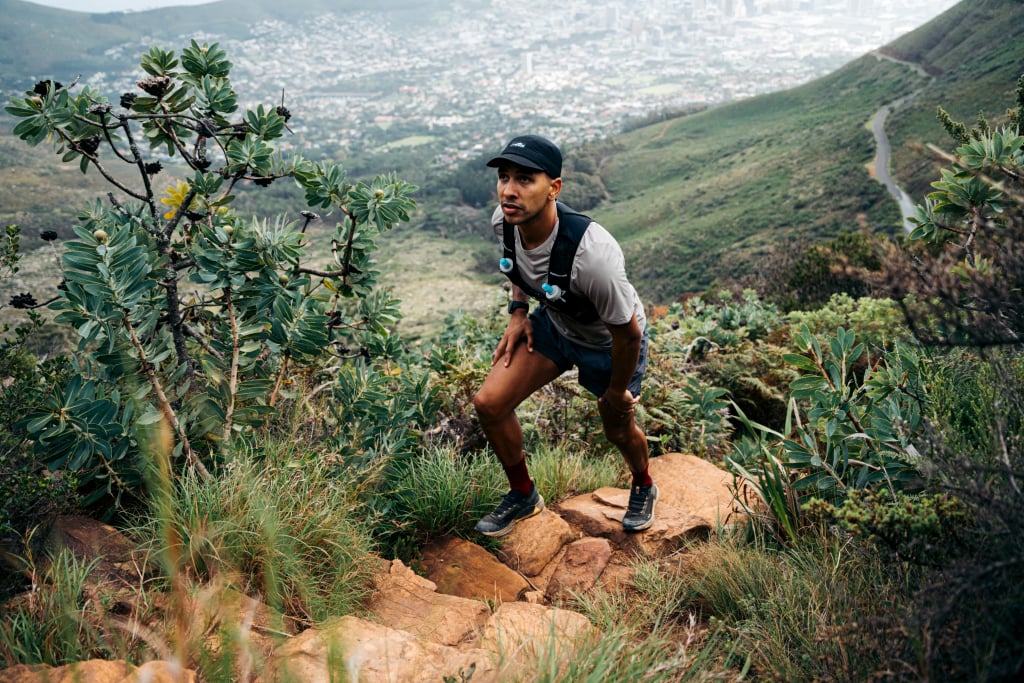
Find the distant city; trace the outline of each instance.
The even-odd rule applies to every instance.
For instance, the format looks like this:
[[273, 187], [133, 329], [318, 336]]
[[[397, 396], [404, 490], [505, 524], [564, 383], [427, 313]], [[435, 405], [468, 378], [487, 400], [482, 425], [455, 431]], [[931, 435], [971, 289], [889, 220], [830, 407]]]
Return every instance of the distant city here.
[[[591, 0], [560, 0], [524, 10], [497, 1], [452, 3], [451, 8], [418, 25], [392, 24], [383, 13], [326, 14], [295, 22], [260, 22], [251, 27], [251, 36], [241, 40], [201, 34], [181, 38], [220, 43], [233, 63], [232, 82], [238, 92], [273, 104], [283, 102], [295, 115], [290, 124], [294, 147], [369, 151], [430, 144], [436, 164], [450, 166], [494, 147], [512, 133], [527, 130], [541, 132], [566, 145], [617, 132], [629, 121], [659, 112], [711, 106], [799, 85], [832, 71], [919, 26], [956, 4], [956, 0]], [[139, 72], [94, 74], [84, 82], [111, 96], [133, 89]], [[112, 48], [109, 55], [134, 60], [153, 40], [144, 36], [139, 42]]]

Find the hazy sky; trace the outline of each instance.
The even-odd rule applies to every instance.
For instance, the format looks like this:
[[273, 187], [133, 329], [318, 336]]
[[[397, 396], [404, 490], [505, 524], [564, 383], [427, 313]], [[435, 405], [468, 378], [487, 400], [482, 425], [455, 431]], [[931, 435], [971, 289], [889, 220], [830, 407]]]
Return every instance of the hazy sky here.
[[127, 10], [138, 11], [172, 6], [193, 5], [212, 2], [214, 0], [27, 0], [35, 4], [84, 12], [95, 12], [95, 13]]

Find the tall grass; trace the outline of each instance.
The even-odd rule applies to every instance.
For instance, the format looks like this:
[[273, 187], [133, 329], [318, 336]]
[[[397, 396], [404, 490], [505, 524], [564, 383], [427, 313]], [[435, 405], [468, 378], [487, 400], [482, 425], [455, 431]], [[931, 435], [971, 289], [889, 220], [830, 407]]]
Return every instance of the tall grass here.
[[33, 588], [20, 603], [8, 604], [0, 624], [0, 662], [6, 665], [41, 663], [56, 666], [96, 657], [123, 654], [124, 644], [103, 629], [99, 618], [103, 610], [88, 595], [87, 584], [96, 563], [78, 560], [71, 551], [65, 549], [45, 563], [45, 568], [37, 574], [34, 567], [30, 568], [33, 578]]
[[915, 671], [918, 663], [908, 658], [914, 647], [901, 628], [901, 610], [909, 606], [911, 579], [894, 564], [880, 560], [878, 553], [849, 539], [840, 538], [827, 529], [820, 528], [804, 536], [798, 545], [783, 552], [762, 544], [712, 543], [693, 552], [685, 574], [684, 604], [700, 611], [710, 624], [724, 628], [733, 636], [737, 655], [749, 661], [754, 678], [794, 681], [869, 680], [887, 675], [906, 676]]
[[[508, 482], [497, 458], [490, 452], [469, 456], [461, 455], [452, 447], [428, 448], [396, 467], [390, 486], [393, 502], [390, 522], [395, 530], [394, 536], [406, 536], [405, 541], [395, 538], [396, 545], [408, 547], [418, 539], [453, 533], [469, 536], [477, 520], [491, 511], [508, 488]], [[527, 457], [531, 476], [547, 502], [554, 502], [579, 493], [614, 484], [624, 478], [626, 469], [616, 452], [593, 457], [581, 449], [570, 449], [564, 446], [539, 447]]]
[[585, 443], [568, 442], [550, 446], [538, 446], [530, 456], [529, 466], [532, 477], [547, 501], [554, 502], [576, 495], [608, 486], [628, 486], [628, 469], [618, 451], [611, 446], [600, 452]]
[[536, 670], [523, 680], [548, 683], [632, 683], [636, 681], [653, 682], [730, 681], [742, 679], [742, 669], [731, 670], [723, 664], [723, 654], [729, 651], [728, 642], [716, 635], [709, 637], [700, 636], [695, 627], [688, 637], [678, 638], [673, 634], [658, 632], [649, 633], [640, 641], [632, 638], [628, 628], [617, 627], [588, 643], [576, 648], [568, 660], [558, 658], [558, 648], [550, 647], [544, 649]]
[[454, 448], [440, 447], [427, 449], [396, 468], [390, 487], [393, 500], [392, 521], [396, 528], [396, 535], [404, 535], [413, 540], [453, 533], [468, 533], [479, 517], [491, 510], [494, 499], [504, 493], [506, 480], [495, 458], [461, 456]]
[[138, 530], [160, 554], [174, 563], [164, 568], [168, 577], [180, 573], [197, 582], [228, 578], [241, 592], [257, 596], [281, 613], [308, 624], [357, 611], [368, 591], [373, 547], [371, 512], [358, 498], [359, 485], [352, 473], [341, 470], [319, 458], [298, 456], [290, 446], [271, 446], [262, 459], [249, 453], [236, 456], [215, 479], [205, 479], [186, 472], [173, 490], [166, 518], [150, 517]]
[[632, 585], [626, 590], [614, 592], [600, 590], [574, 596], [574, 606], [589, 618], [601, 635], [598, 640], [577, 651], [575, 658], [556, 676], [550, 661], [538, 680], [611, 681], [703, 681], [744, 679], [749, 663], [737, 655], [737, 643], [728, 630], [720, 626], [711, 627], [692, 603], [692, 592], [688, 591], [684, 567], [679, 558], [663, 560], [636, 558], [632, 565], [633, 573]]
[[[799, 546], [785, 551], [760, 543], [744, 543], [739, 537], [714, 539], [707, 544], [690, 546], [676, 561], [641, 559], [634, 562], [631, 591], [620, 593], [599, 592], [577, 597], [575, 605], [605, 634], [602, 640], [572, 665], [573, 680], [597, 680], [574, 672], [603, 670], [610, 680], [715, 680], [856, 681], [895, 678], [913, 679], [921, 664], [915, 657], [916, 641], [909, 636], [904, 612], [910, 608], [910, 577], [863, 546], [821, 529], [804, 537]], [[605, 663], [618, 659], [617, 668], [609, 669]], [[650, 679], [643, 675], [644, 667], [654, 674]]]

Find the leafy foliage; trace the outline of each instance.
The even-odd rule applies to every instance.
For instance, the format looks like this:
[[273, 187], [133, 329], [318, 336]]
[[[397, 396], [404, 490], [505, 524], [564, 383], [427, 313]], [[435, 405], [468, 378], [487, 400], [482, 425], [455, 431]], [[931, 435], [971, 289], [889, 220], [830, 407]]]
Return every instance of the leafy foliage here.
[[842, 233], [822, 243], [802, 244], [792, 241], [772, 245], [762, 267], [755, 273], [743, 280], [784, 311], [825, 309], [830, 299], [838, 295], [846, 295], [853, 298], [876, 296], [877, 288], [865, 274], [881, 270], [884, 257], [890, 248], [888, 236], [863, 232]]
[[818, 309], [790, 311], [787, 316], [791, 335], [796, 333], [804, 326], [822, 341], [840, 327], [855, 332], [859, 340], [869, 348], [886, 348], [897, 342], [912, 342], [913, 338], [906, 326], [901, 307], [893, 299], [868, 297], [854, 298], [846, 293], [833, 294], [825, 305]]
[[[1024, 269], [1019, 245], [1024, 239], [1024, 133], [1017, 127], [994, 128], [983, 116], [968, 134], [966, 125], [952, 121], [942, 109], [939, 117], [958, 144], [951, 168], [941, 170], [941, 179], [931, 184], [934, 189], [917, 208], [910, 237], [915, 249], [896, 257], [893, 269], [917, 276], [908, 282], [898, 279], [891, 286], [898, 295], [913, 293], [916, 298], [905, 305], [914, 333], [926, 341], [948, 344], [994, 345], [1020, 343], [1024, 329], [1024, 312], [1019, 304]], [[1019, 121], [1019, 108], [1008, 112], [1011, 122]], [[1024, 85], [1018, 85], [1018, 101], [1024, 96]]]
[[[191, 42], [180, 54], [154, 46], [143, 57], [139, 92], [124, 93], [116, 106], [94, 91], [47, 81], [6, 107], [20, 121], [14, 132], [30, 146], [49, 141], [66, 162], [77, 162], [82, 172], [98, 171], [120, 195], [84, 209], [63, 257], [64, 284], [54, 305], [58, 321], [77, 330], [76, 379], [65, 387], [56, 387], [25, 424], [40, 459], [50, 467], [79, 472], [92, 502], [107, 492], [118, 494], [138, 487], [142, 466], [134, 433], [138, 427], [163, 422], [174, 433], [174, 454], [202, 473], [207, 468], [195, 443], [229, 445], [237, 434], [263, 426], [302, 367], [322, 366], [325, 353], [340, 361], [385, 362], [401, 353], [401, 343], [388, 332], [399, 318], [397, 303], [378, 288], [372, 260], [375, 236], [410, 218], [413, 187], [390, 175], [350, 184], [339, 166], [275, 152], [274, 144], [286, 131], [290, 111], [279, 105], [241, 111], [230, 78], [231, 63], [219, 45]], [[280, 178], [291, 178], [303, 188], [309, 205], [339, 215], [329, 246], [335, 262], [327, 269], [306, 262], [316, 253], [305, 228], [320, 216], [305, 210], [301, 219], [246, 220], [231, 209], [235, 188], [246, 182], [263, 187]], [[185, 179], [174, 182], [159, 203], [154, 179], [163, 166], [152, 159], [159, 154], [178, 159], [187, 170]], [[116, 163], [137, 169], [134, 187], [111, 172]]]
[[756, 434], [753, 440], [738, 442], [730, 464], [752, 485], [771, 510], [776, 531], [782, 538], [795, 539], [803, 523], [801, 505], [813, 498], [841, 502], [851, 489], [883, 488], [893, 493], [919, 487], [920, 455], [914, 443], [921, 433], [924, 396], [921, 360], [909, 345], [898, 345], [869, 364], [862, 378], [856, 376], [855, 367], [866, 348], [856, 342], [854, 334], [840, 328], [824, 347], [805, 326], [793, 340], [804, 354], [785, 354], [784, 359], [803, 373], [792, 382], [787, 423], [782, 432], [745, 420], [747, 427]]
[[887, 492], [867, 489], [859, 489], [850, 492], [838, 505], [817, 499], [810, 502], [804, 511], [811, 517], [819, 517], [825, 524], [834, 525], [860, 538], [876, 542], [895, 553], [901, 559], [934, 566], [943, 564], [937, 557], [937, 549], [962, 545], [961, 535], [967, 521], [966, 509], [962, 501], [948, 494], [914, 495], [900, 492], [894, 497]]
[[781, 361], [781, 351], [774, 341], [784, 324], [776, 306], [763, 302], [751, 289], [737, 295], [724, 290], [716, 294], [692, 298], [681, 304], [675, 304], [651, 319], [652, 349], [643, 402], [648, 436], [657, 442], [657, 449], [680, 450], [709, 455], [723, 455], [727, 450], [727, 437], [732, 430], [730, 400], [769, 425], [780, 421], [785, 409], [782, 392], [792, 375]]
[[[78, 503], [75, 494], [76, 478], [47, 470], [34, 458], [22, 417], [37, 405], [49, 386], [67, 381], [67, 363], [59, 359], [40, 364], [28, 348], [29, 342], [42, 326], [42, 318], [34, 308], [38, 302], [26, 309], [27, 321], [11, 330], [6, 324], [3, 330], [9, 334], [0, 340], [0, 377], [3, 381], [0, 391], [0, 541], [6, 544], [16, 539], [31, 537], [34, 527], [45, 524], [54, 515], [71, 510]], [[0, 245], [0, 275], [14, 274], [19, 269], [19, 227], [11, 225], [6, 227], [3, 241]]]

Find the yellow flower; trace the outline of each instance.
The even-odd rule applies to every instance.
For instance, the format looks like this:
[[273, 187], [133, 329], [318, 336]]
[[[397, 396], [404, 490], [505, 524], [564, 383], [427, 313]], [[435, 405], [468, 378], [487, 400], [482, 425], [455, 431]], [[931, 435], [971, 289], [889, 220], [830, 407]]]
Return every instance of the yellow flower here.
[[[170, 209], [163, 217], [169, 220], [173, 218], [190, 191], [190, 187], [187, 181], [181, 180], [166, 190], [167, 197], [160, 198], [161, 203], [168, 205]], [[196, 209], [196, 202], [194, 197], [188, 209]]]

